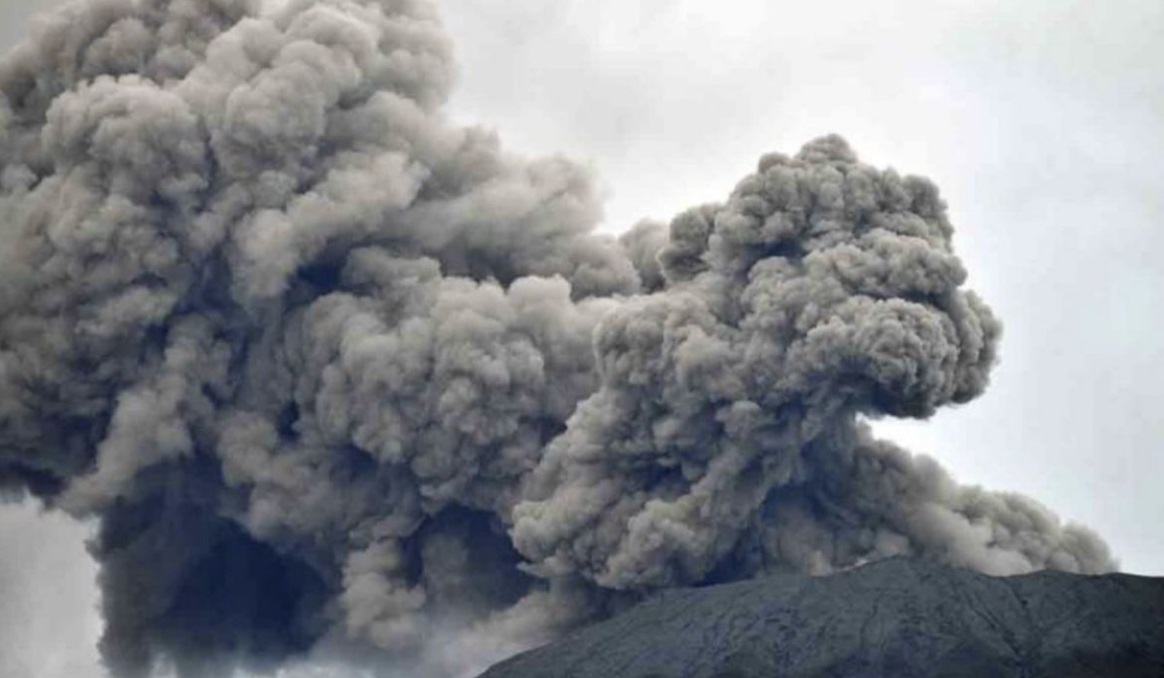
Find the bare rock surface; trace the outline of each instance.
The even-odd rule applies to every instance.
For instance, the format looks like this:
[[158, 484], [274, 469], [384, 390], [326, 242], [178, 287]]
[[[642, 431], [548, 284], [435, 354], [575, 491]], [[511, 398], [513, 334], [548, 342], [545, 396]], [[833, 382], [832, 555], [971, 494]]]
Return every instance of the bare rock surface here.
[[554, 643], [504, 661], [482, 674], [483, 678], [869, 678], [896, 677], [988, 678], [1164, 677], [1164, 579], [1119, 574], [1087, 576], [1050, 572], [1003, 578], [904, 558], [881, 561], [828, 577], [784, 575], [740, 583], [668, 592], [623, 614]]

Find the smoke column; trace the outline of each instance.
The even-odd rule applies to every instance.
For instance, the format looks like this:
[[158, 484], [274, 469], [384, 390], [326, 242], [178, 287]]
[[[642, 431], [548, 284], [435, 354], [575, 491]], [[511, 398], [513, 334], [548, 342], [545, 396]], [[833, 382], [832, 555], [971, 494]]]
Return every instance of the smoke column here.
[[504, 152], [491, 131], [453, 126], [441, 111], [453, 79], [451, 44], [426, 0], [88, 0], [48, 16], [0, 65], [0, 487], [101, 523], [91, 549], [100, 566], [105, 661], [118, 678], [175, 670], [181, 677], [222, 676], [231, 668], [264, 669], [312, 652], [368, 666], [410, 667], [411, 675], [455, 676], [670, 587], [750, 578], [785, 569], [821, 573], [903, 553], [1001, 574], [1048, 568], [1098, 573], [1114, 566], [1104, 543], [1086, 529], [1064, 525], [1031, 499], [958, 486], [933, 462], [873, 438], [862, 418], [930, 416], [941, 405], [970, 401], [986, 387], [1001, 326], [964, 282], [943, 203], [930, 181], [864, 166], [838, 136], [814, 140], [793, 156], [767, 154], [722, 204], [697, 206], [665, 224], [639, 223], [618, 241], [593, 233], [601, 208], [588, 171], [564, 158], [527, 159]]

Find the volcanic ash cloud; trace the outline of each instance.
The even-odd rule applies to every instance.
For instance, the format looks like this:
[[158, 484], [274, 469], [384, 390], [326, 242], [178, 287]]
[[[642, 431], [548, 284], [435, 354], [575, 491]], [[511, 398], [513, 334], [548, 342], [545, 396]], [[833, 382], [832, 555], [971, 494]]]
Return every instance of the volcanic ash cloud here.
[[626, 606], [665, 587], [727, 581], [788, 569], [822, 573], [904, 553], [1000, 574], [1047, 568], [1096, 573], [1114, 566], [1103, 542], [1023, 497], [958, 486], [933, 462], [872, 438], [862, 416], [923, 417], [981, 394], [994, 359], [1000, 324], [964, 283], [943, 203], [930, 181], [864, 166], [838, 136], [814, 140], [794, 156], [767, 155], [722, 204], [695, 207], [665, 225], [644, 221], [616, 241], [593, 233], [601, 209], [588, 171], [564, 158], [528, 159], [503, 152], [491, 131], [454, 126], [441, 111], [453, 78], [450, 41], [425, 0], [293, 0], [265, 5], [233, 0], [90, 0], [49, 15], [0, 67], [0, 486], [30, 492], [52, 506], [101, 521], [92, 550], [101, 567], [106, 661], [119, 678], [173, 665], [183, 676], [214, 675], [231, 665], [266, 667], [306, 651], [450, 676]]

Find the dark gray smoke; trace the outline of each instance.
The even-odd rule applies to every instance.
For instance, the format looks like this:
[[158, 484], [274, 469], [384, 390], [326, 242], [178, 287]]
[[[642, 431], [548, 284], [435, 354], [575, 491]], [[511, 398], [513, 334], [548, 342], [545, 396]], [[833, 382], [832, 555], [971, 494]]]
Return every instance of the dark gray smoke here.
[[1000, 326], [964, 282], [943, 203], [931, 182], [864, 166], [837, 136], [812, 141], [794, 157], [767, 155], [722, 205], [698, 206], [665, 225], [643, 222], [617, 241], [593, 233], [601, 209], [589, 173], [565, 158], [529, 160], [503, 152], [492, 132], [454, 127], [440, 111], [453, 78], [450, 43], [426, 0], [88, 0], [49, 16], [0, 66], [0, 483], [102, 524], [91, 550], [101, 565], [106, 661], [117, 676], [139, 676], [171, 666], [184, 676], [218, 675], [226, 666], [268, 667], [307, 650], [449, 676], [618, 609], [661, 588], [745, 578], [785, 569], [823, 573], [888, 555], [913, 554], [998, 574], [1050, 568], [1096, 573], [1114, 565], [1103, 542], [1024, 498], [958, 486], [934, 463], [872, 438], [863, 416], [923, 417], [984, 390]]

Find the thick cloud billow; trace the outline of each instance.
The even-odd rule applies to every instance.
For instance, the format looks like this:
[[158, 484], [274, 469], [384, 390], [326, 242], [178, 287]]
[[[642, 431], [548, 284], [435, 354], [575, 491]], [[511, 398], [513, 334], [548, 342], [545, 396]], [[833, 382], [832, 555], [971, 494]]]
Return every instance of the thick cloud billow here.
[[588, 171], [565, 158], [528, 159], [504, 153], [492, 132], [454, 126], [440, 111], [453, 80], [452, 47], [426, 0], [94, 0], [65, 7], [0, 63], [0, 486], [30, 492], [55, 508], [101, 521], [92, 549], [101, 566], [105, 660], [119, 678], [173, 666], [182, 676], [217, 675], [226, 666], [268, 667], [308, 651], [450, 676], [621, 608], [662, 588], [745, 578], [785, 569], [824, 573], [879, 557], [908, 553], [998, 574], [1046, 568], [1095, 573], [1113, 567], [1104, 543], [1027, 499], [958, 486], [935, 464], [872, 437], [862, 417], [922, 417], [983, 392], [1000, 326], [965, 282], [943, 203], [931, 182], [865, 166], [838, 136], [814, 140], [794, 156], [766, 155], [723, 204], [695, 207], [665, 225], [644, 221], [617, 241], [594, 233], [601, 206]]

